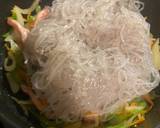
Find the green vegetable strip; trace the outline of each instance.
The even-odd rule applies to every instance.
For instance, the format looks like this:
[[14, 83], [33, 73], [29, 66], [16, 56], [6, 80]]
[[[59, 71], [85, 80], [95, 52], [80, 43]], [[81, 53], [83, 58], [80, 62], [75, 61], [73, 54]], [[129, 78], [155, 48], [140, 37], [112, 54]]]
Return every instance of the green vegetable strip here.
[[6, 76], [8, 80], [11, 90], [13, 93], [17, 93], [19, 91], [20, 87], [20, 86], [14, 79], [10, 73], [6, 73]]
[[32, 13], [37, 7], [38, 5], [39, 7], [39, 1], [41, 0], [35, 0], [31, 6], [31, 7], [27, 9], [23, 9], [17, 6], [14, 7], [17, 8], [18, 8], [20, 13], [23, 14], [27, 14], [27, 15]]

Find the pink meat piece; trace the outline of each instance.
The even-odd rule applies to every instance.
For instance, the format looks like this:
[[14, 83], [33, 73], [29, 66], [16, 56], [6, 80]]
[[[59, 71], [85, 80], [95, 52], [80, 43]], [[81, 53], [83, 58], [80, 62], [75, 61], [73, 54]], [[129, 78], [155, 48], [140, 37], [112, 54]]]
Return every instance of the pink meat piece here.
[[[19, 42], [25, 42], [25, 40], [26, 40], [28, 36], [29, 30], [25, 28], [17, 21], [11, 18], [8, 18], [7, 21], [8, 25], [12, 26], [16, 35], [17, 40], [16, 38], [16, 40]], [[23, 43], [19, 43], [19, 44], [22, 48], [23, 44]]]
[[[22, 46], [23, 48], [23, 44], [26, 40], [30, 31], [26, 28], [22, 26], [19, 22], [11, 18], [8, 18], [7, 20], [8, 26], [9, 24], [12, 28], [13, 27], [16, 37], [16, 41], [18, 42], [21, 48]], [[49, 8], [47, 7], [46, 6], [43, 10], [38, 13], [35, 21], [33, 27], [34, 27], [41, 21], [47, 18], [49, 13]], [[19, 43], [20, 41], [22, 43]]]
[[49, 12], [49, 7], [46, 6], [45, 8], [38, 13], [36, 19], [34, 23], [34, 27], [35, 26], [41, 21], [47, 18], [48, 17], [50, 10]]

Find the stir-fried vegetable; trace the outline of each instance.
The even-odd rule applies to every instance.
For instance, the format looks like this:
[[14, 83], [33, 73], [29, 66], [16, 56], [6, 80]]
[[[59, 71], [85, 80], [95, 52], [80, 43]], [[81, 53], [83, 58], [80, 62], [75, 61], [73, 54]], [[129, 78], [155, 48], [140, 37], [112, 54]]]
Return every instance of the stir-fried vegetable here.
[[[2, 37], [4, 37], [5, 45], [7, 52], [7, 56], [5, 59], [4, 63], [4, 67], [6, 72], [6, 76], [9, 82], [11, 89], [13, 93], [17, 93], [20, 89], [20, 85], [26, 80], [28, 80], [27, 75], [23, 75], [25, 74], [21, 72], [26, 72], [24, 68], [24, 60], [22, 52], [18, 45], [17, 46], [15, 35], [13, 30], [12, 30], [8, 32]], [[32, 14], [33, 11], [35, 11], [35, 13], [38, 13], [40, 10], [41, 9], [39, 5], [39, 0], [35, 0], [35, 1], [30, 8], [26, 9], [22, 9], [17, 6], [14, 7], [12, 11], [12, 16], [11, 18], [15, 20], [23, 26], [25, 26], [25, 24], [27, 24], [34, 21], [32, 20], [35, 20], [36, 14], [35, 15]], [[25, 15], [27, 16], [24, 16]]]
[[[35, 9], [37, 9], [38, 6], [38, 9], [41, 8], [39, 7], [39, 2], [40, 0], [34, 0], [33, 4], [30, 6], [30, 8], [27, 9], [23, 9], [17, 6], [15, 6], [14, 8], [18, 8], [21, 14], [27, 14], [28, 15], [28, 14], [31, 14], [33, 11], [35, 11]], [[38, 10], [38, 11], [40, 11]], [[13, 9], [14, 10], [14, 9]]]
[[136, 99], [131, 102], [127, 104], [121, 109], [113, 114], [111, 114], [108, 118], [108, 122], [106, 128], [127, 128], [131, 126], [135, 126], [134, 125], [142, 123], [145, 119], [144, 118], [144, 114], [145, 114], [147, 109], [147, 105], [145, 101], [143, 100], [144, 99], [138, 98]]
[[4, 35], [6, 44], [5, 45], [5, 46], [7, 50], [8, 51], [7, 56], [5, 59], [4, 64], [5, 71], [7, 71], [6, 74], [6, 76], [10, 85], [10, 87], [13, 93], [17, 93], [20, 89], [20, 84], [22, 81], [20, 77], [19, 78], [17, 70], [21, 68], [22, 68], [23, 62], [23, 57], [22, 53], [20, 49], [15, 42], [12, 35], [9, 33], [8, 33]]
[[[4, 63], [4, 67], [6, 72], [6, 75], [10, 85], [10, 87], [13, 93], [17, 93], [20, 89], [25, 80], [28, 81], [27, 75], [23, 72], [26, 72], [24, 66], [24, 60], [21, 49], [18, 46], [15, 41], [13, 30], [4, 35], [4, 39], [6, 43], [5, 46], [7, 50], [7, 56]], [[107, 117], [107, 121], [105, 127], [106, 128], [128, 128], [135, 125], [142, 123], [145, 120], [144, 115], [147, 111], [148, 107], [146, 102], [142, 99], [138, 98], [129, 103], [128, 103], [122, 108], [118, 111], [112, 114]], [[38, 111], [34, 109], [29, 108], [25, 107], [32, 102], [28, 101], [21, 101], [14, 97], [11, 98], [16, 102], [16, 103], [20, 105], [26, 114], [28, 116], [30, 112], [30, 115], [36, 118], [40, 123], [43, 128], [63, 128], [61, 127], [68, 128], [79, 128], [82, 126], [81, 122], [77, 122], [69, 124], [66, 124], [62, 121], [57, 120], [53, 121], [48, 120], [47, 118], [41, 115]], [[23, 26], [28, 28], [28, 29], [32, 28], [32, 24], [36, 19], [36, 13], [37, 15], [39, 11], [40, 13], [41, 8], [38, 3], [39, 3], [39, 0], [35, 0], [35, 1], [30, 8], [26, 9], [22, 9], [17, 6], [14, 7], [12, 11], [12, 16], [11, 18], [17, 21]], [[152, 48], [153, 58], [156, 68], [160, 69], [160, 53], [159, 40], [155, 41], [153, 41]], [[32, 14], [32, 12], [35, 12], [35, 15]], [[29, 95], [33, 94], [31, 91]], [[41, 108], [38, 109], [41, 110]], [[32, 96], [31, 99], [33, 98]]]
[[35, 0], [31, 7], [27, 9], [21, 9], [20, 7], [16, 6], [13, 8], [12, 13], [12, 18], [16, 20], [22, 25], [24, 26], [27, 21], [28, 23], [27, 19], [24, 18], [23, 15], [27, 15], [28, 18], [34, 10], [35, 12], [35, 8], [37, 13], [40, 9], [39, 6], [39, 0]]

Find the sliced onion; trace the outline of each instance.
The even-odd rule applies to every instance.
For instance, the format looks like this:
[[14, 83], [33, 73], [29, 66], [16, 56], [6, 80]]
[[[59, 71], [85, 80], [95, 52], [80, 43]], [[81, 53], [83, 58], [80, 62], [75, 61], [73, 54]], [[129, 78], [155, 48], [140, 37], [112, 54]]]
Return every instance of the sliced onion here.
[[[9, 72], [13, 71], [16, 67], [16, 63], [15, 58], [13, 54], [14, 53], [8, 52], [8, 57], [6, 57], [4, 63], [4, 67], [5, 71], [9, 71]], [[10, 65], [8, 65], [9, 61], [10, 59], [12, 62], [12, 64]]]
[[18, 8], [22, 14], [29, 14], [33, 12], [39, 4], [39, 1], [41, 0], [35, 0], [31, 6], [30, 8], [26, 9], [21, 9], [20, 7], [16, 6], [14, 7], [17, 8]]

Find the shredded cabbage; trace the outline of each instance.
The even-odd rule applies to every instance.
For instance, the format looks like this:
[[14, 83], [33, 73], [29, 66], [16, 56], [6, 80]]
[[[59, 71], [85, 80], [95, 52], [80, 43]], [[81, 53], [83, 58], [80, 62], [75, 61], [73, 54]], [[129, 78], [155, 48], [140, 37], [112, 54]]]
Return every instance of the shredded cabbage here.
[[16, 20], [23, 26], [24, 26], [27, 21], [28, 23], [27, 19], [24, 18], [23, 15], [29, 15], [26, 17], [30, 17], [32, 12], [36, 10], [36, 14], [37, 13], [42, 9], [39, 7], [39, 0], [35, 0], [31, 6], [31, 7], [27, 9], [23, 9], [17, 6], [14, 6], [13, 10], [12, 11], [12, 18]]

